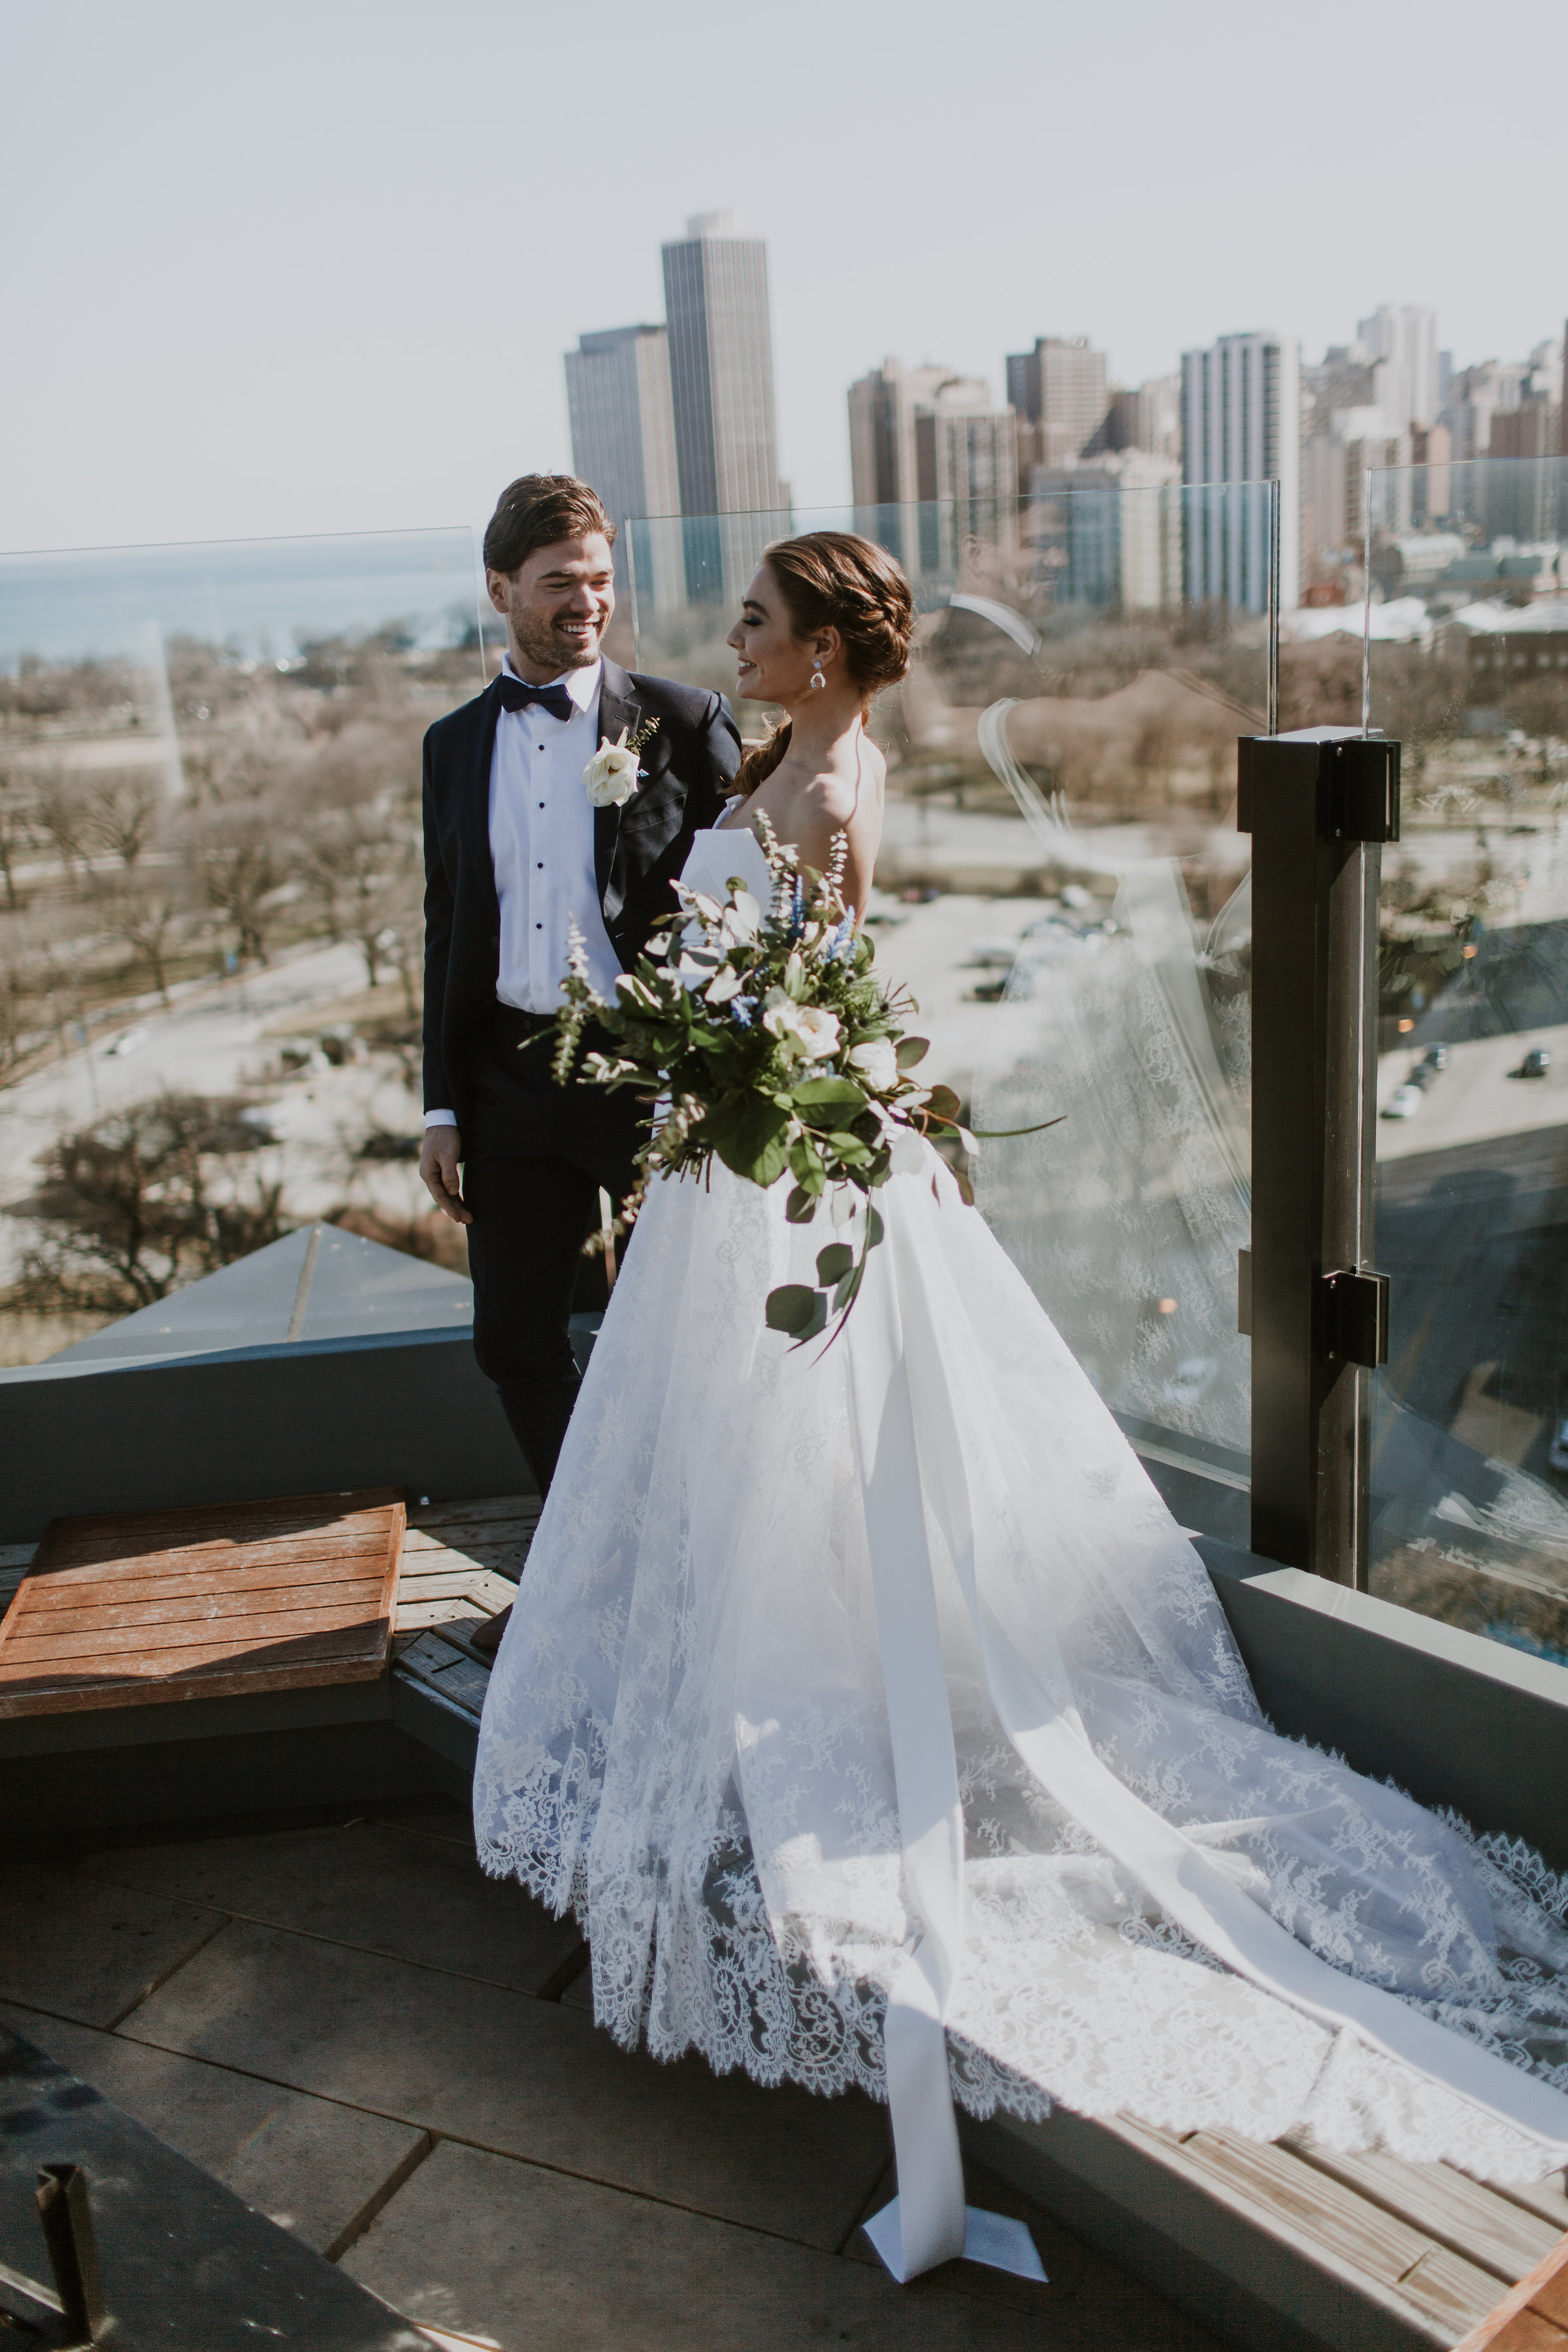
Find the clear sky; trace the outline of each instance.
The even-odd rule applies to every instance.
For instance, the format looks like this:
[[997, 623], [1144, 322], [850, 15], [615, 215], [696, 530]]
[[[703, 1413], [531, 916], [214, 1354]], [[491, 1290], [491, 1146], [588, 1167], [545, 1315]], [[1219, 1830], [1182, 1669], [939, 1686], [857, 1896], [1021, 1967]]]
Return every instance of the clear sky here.
[[1001, 379], [1003, 354], [1043, 333], [1089, 333], [1127, 383], [1173, 367], [1183, 346], [1262, 325], [1299, 333], [1310, 358], [1383, 299], [1432, 302], [1457, 361], [1518, 354], [1562, 329], [1568, 300], [1560, 99], [1568, 61], [1565, 0], [1521, 0], [1495, 16], [1452, 0], [856, 0], [781, 8], [650, 0], [545, 7], [531, 0], [7, 0], [0, 19], [5, 359], [0, 373], [0, 547], [21, 548], [405, 526], [482, 519], [507, 478], [570, 462], [562, 360], [579, 331], [663, 317], [659, 247], [694, 211], [735, 206], [769, 245], [782, 465], [800, 507], [848, 495], [845, 386], [889, 352]]

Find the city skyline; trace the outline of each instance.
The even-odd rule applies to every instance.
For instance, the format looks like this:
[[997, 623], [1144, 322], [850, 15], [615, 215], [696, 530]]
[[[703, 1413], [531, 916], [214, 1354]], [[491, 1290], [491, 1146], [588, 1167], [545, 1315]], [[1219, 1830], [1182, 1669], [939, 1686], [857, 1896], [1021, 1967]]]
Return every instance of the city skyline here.
[[[1568, 28], [1555, 0], [1520, 0], [1504, 42], [1477, 43], [1471, 14], [1436, 0], [1413, 43], [1404, 9], [1322, 0], [1308, 45], [1291, 18], [1227, 0], [1128, 0], [1109, 82], [1102, 24], [1054, 0], [1003, 0], [983, 50], [955, 54], [949, 14], [913, 0], [893, 41], [883, 13], [849, 0], [824, 44], [773, 43], [760, 26], [720, 42], [710, 12], [681, 0], [656, 16], [606, 0], [595, 33], [617, 60], [617, 101], [591, 127], [580, 106], [533, 96], [574, 89], [585, 59], [571, 19], [476, 0], [439, 16], [389, 0], [369, 41], [359, 17], [278, 0], [266, 31], [184, 0], [151, 0], [132, 18], [99, 11], [84, 40], [72, 11], [16, 0], [0, 32], [8, 85], [23, 94], [0, 163], [8, 218], [9, 369], [0, 407], [10, 463], [0, 484], [0, 545], [85, 546], [480, 520], [512, 474], [567, 464], [571, 438], [561, 356], [583, 332], [663, 316], [659, 245], [696, 209], [734, 204], [770, 249], [780, 467], [800, 508], [843, 502], [850, 486], [844, 389], [892, 352], [985, 380], [1001, 399], [1005, 360], [1044, 334], [1088, 334], [1123, 384], [1168, 374], [1182, 350], [1273, 321], [1314, 360], [1385, 299], [1435, 306], [1456, 364], [1517, 361], [1559, 329], [1563, 304], [1541, 234], [1560, 202], [1551, 140], [1479, 136], [1517, 105], [1516, 48], [1548, 87]], [[1268, 123], [1268, 173], [1244, 198], [1237, 157], [1251, 123]], [[1353, 54], [1367, 106], [1345, 107], [1342, 60]], [[1038, 170], [1042, 105], [1048, 110], [1051, 172]], [[906, 127], [894, 140], [853, 135], [872, 122]]]

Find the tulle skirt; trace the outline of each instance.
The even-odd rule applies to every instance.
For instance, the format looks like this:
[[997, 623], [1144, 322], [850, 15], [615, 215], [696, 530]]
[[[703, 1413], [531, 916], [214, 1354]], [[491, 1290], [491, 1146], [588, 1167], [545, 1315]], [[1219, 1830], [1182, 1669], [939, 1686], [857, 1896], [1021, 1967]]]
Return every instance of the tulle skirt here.
[[[916, 1438], [924, 1450], [935, 1410], [961, 1462], [973, 1522], [961, 1564], [951, 1518], [917, 1473], [963, 1818], [963, 1953], [945, 2017], [954, 2096], [973, 2114], [1130, 2113], [1173, 2131], [1224, 2126], [1264, 2141], [1295, 2130], [1339, 2150], [1378, 2145], [1499, 2179], [1535, 2178], [1563, 2162], [1568, 2130], [1507, 2116], [1226, 1967], [1029, 1768], [1004, 1721], [975, 1628], [974, 1592], [1009, 1656], [1121, 1783], [1310, 1952], [1559, 2092], [1568, 2091], [1568, 1889], [1524, 1846], [1481, 1838], [1267, 1725], [1204, 1567], [1032, 1293], [927, 1149], [878, 1195], [889, 1232], [870, 1266], [896, 1293], [917, 1359]], [[783, 1183], [766, 1193], [715, 1167], [710, 1180], [658, 1182], [642, 1213], [591, 1362], [485, 1704], [473, 1798], [480, 1861], [579, 1919], [592, 1945], [595, 2016], [621, 2042], [831, 2094], [853, 2084], [884, 2095], [883, 2022], [890, 1985], [920, 1930], [900, 1817], [853, 1380], [879, 1335], [866, 1297], [837, 1336], [795, 1348], [763, 1323], [768, 1289], [814, 1276], [831, 1223], [787, 1224]]]

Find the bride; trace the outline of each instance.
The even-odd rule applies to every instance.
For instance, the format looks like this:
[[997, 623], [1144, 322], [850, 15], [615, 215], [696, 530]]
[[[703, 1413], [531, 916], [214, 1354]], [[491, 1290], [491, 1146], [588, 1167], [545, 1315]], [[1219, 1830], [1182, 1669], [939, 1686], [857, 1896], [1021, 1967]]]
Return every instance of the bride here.
[[[1539, 2179], [1568, 2159], [1568, 1890], [1521, 1845], [1473, 1834], [1268, 1726], [1205, 1570], [1088, 1380], [937, 1154], [915, 1142], [877, 1197], [887, 1231], [839, 1339], [793, 1349], [763, 1323], [768, 1291], [814, 1276], [822, 1232], [785, 1222], [784, 1181], [766, 1192], [713, 1163], [710, 1181], [653, 1186], [598, 1339], [485, 1703], [473, 1797], [480, 1861], [580, 1919], [591, 1945], [595, 2018], [625, 2043], [831, 2095], [854, 2084], [890, 2102], [900, 2192], [870, 2233], [900, 2279], [963, 2252], [1041, 2275], [1021, 2226], [965, 2211], [954, 2110], [1133, 2115], [1175, 2132], [1223, 2126], [1263, 2141], [1297, 2130], [1340, 2150], [1377, 2146], [1496, 2179]], [[789, 714], [743, 766], [723, 828], [698, 836], [684, 878], [723, 898], [733, 877], [767, 895], [757, 815], [817, 868], [847, 833], [847, 899], [864, 908], [880, 839], [885, 768], [864, 727], [870, 695], [903, 675], [913, 618], [908, 583], [883, 551], [856, 536], [818, 532], [770, 549], [731, 634], [742, 694]]]

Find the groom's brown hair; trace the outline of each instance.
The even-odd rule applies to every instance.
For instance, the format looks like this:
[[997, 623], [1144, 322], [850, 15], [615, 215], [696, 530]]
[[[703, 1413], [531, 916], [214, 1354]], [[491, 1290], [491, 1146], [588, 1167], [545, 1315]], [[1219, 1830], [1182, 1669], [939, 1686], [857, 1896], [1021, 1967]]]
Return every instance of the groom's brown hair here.
[[613, 544], [617, 532], [593, 488], [573, 477], [535, 474], [516, 478], [501, 493], [483, 540], [483, 557], [485, 567], [511, 576], [536, 550], [567, 540], [599, 533]]

